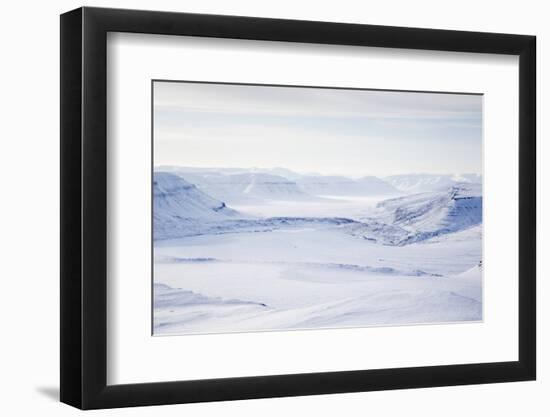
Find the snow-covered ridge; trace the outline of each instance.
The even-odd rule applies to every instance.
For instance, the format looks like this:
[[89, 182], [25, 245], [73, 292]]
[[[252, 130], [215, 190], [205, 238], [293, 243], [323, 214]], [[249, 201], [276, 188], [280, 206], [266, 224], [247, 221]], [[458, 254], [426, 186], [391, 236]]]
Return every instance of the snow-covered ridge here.
[[415, 233], [407, 241], [421, 240], [435, 236], [460, 231], [482, 223], [482, 205], [481, 186], [477, 184], [457, 184], [442, 192], [422, 193], [383, 201], [377, 206], [380, 211], [380, 218], [393, 225]]
[[[153, 180], [154, 216], [154, 335], [326, 328], [395, 324], [464, 322], [482, 320], [482, 310], [482, 190], [478, 180], [464, 176], [447, 176], [448, 182], [438, 180], [433, 183], [435, 190], [420, 193], [378, 194], [364, 195], [367, 189], [374, 193], [380, 178], [355, 179], [309, 175], [311, 192], [323, 193], [312, 197], [301, 186], [304, 175], [289, 179], [283, 169], [276, 172], [194, 169], [187, 172], [155, 172]], [[226, 196], [242, 203], [234, 205], [219, 196]]]
[[301, 174], [285, 168], [210, 168], [167, 166], [156, 167], [157, 171], [169, 172], [182, 177], [213, 197], [229, 203], [238, 203], [255, 199], [283, 200], [305, 198], [315, 196], [359, 196], [411, 194], [424, 192], [439, 191], [460, 183], [482, 183], [481, 174], [418, 174], [394, 175], [385, 177], [365, 176], [358, 178], [343, 176], [312, 174]]
[[[203, 235], [214, 235], [230, 233], [245, 233], [272, 232], [277, 230], [307, 228], [331, 228], [350, 235], [384, 245], [399, 246], [433, 238], [441, 235], [459, 231], [480, 224], [482, 219], [482, 209], [481, 186], [477, 184], [457, 184], [442, 192], [422, 193], [385, 200], [378, 204], [376, 216], [357, 219], [338, 217], [278, 217], [256, 218], [244, 215], [229, 207], [223, 202], [208, 195], [181, 177], [170, 173], [158, 173], [154, 177], [154, 239], [158, 240]], [[267, 196], [271, 191], [265, 189], [270, 183], [263, 183], [263, 189]]]
[[153, 210], [154, 240], [180, 236], [202, 227], [203, 222], [213, 222], [236, 218], [240, 216], [238, 212], [227, 207], [224, 202], [215, 199], [201, 191], [194, 185], [173, 174], [161, 172], [155, 172], [153, 178]]
[[193, 324], [197, 319], [204, 320], [205, 319], [214, 320], [218, 317], [239, 315], [245, 317], [251, 314], [254, 316], [264, 313], [269, 310], [265, 304], [251, 301], [244, 301], [236, 299], [226, 299], [219, 297], [210, 297], [191, 291], [171, 287], [164, 284], [154, 283], [154, 322], [155, 334], [172, 333], [176, 327], [178, 332], [187, 331], [193, 328]]
[[306, 199], [310, 197], [300, 189], [296, 183], [281, 176], [262, 173], [241, 173], [243, 174], [220, 175], [208, 175], [201, 178], [195, 178], [202, 189], [211, 195], [221, 198], [230, 203], [235, 202], [263, 200], [287, 200]]
[[235, 217], [238, 213], [234, 210], [228, 208], [224, 202], [215, 199], [201, 191], [193, 184], [186, 181], [182, 178], [172, 174], [159, 172], [154, 174], [153, 185], [154, 209], [155, 213], [169, 214], [182, 219], [195, 218], [203, 219], [208, 218], [217, 219], [225, 217]]
[[449, 175], [427, 174], [410, 174], [406, 175], [396, 175], [384, 177], [383, 179], [401, 192], [409, 194], [436, 191], [440, 191], [460, 183], [465, 183], [480, 184], [482, 179], [480, 174], [459, 174]]
[[174, 173], [187, 181], [196, 185], [200, 190], [213, 197], [224, 201], [229, 204], [248, 203], [279, 200], [286, 201], [314, 199], [314, 197], [307, 194], [293, 181], [279, 175], [258, 172], [230, 173], [205, 171], [203, 172], [188, 171], [184, 170], [175, 170]]
[[154, 283], [154, 302], [155, 308], [162, 308], [168, 306], [174, 307], [180, 305], [214, 304], [241, 305], [254, 305], [266, 307], [266, 304], [249, 301], [245, 301], [234, 299], [223, 299], [219, 297], [209, 297], [190, 291], [183, 290], [179, 288], [173, 288], [165, 284], [159, 283]]

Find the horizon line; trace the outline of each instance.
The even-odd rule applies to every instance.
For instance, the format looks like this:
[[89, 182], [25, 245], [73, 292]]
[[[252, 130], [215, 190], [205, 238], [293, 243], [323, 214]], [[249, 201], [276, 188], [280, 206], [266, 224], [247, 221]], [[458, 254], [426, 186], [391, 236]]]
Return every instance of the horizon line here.
[[159, 165], [153, 165], [153, 172], [165, 168], [172, 168], [212, 170], [241, 170], [245, 171], [254, 170], [285, 170], [298, 175], [307, 176], [338, 176], [362, 178], [363, 177], [376, 177], [383, 178], [397, 176], [413, 176], [411, 175], [419, 176], [423, 175], [428, 176], [447, 176], [474, 175], [483, 176], [483, 174], [479, 172], [448, 172], [444, 173], [416, 172], [411, 172], [392, 174], [383, 174], [379, 175], [375, 174], [365, 174], [337, 173], [324, 173], [312, 171], [306, 172], [280, 166], [263, 167], [257, 166], [252, 166], [246, 167], [240, 166], [236, 167], [230, 166], [194, 166], [186, 165], [163, 164]]

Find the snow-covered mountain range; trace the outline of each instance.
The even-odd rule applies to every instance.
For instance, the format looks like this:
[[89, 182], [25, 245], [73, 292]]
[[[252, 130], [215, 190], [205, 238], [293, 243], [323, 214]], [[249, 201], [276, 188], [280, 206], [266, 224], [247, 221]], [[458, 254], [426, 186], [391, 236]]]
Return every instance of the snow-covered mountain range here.
[[263, 173], [241, 173], [228, 175], [212, 174], [201, 175], [195, 174], [183, 174], [183, 178], [191, 178], [204, 192], [230, 203], [252, 202], [260, 200], [286, 200], [290, 201], [298, 199], [306, 199], [311, 197], [298, 187], [296, 183], [281, 176]]
[[482, 182], [482, 177], [478, 174], [464, 174], [446, 175], [424, 174], [409, 174], [407, 175], [397, 175], [384, 177], [384, 181], [390, 184], [401, 192], [409, 194], [433, 191], [440, 191], [456, 184], [465, 183], [469, 183], [478, 184]]
[[461, 174], [447, 175], [419, 174], [399, 175], [383, 177], [367, 176], [356, 178], [344, 176], [324, 175], [308, 173], [304, 174], [298, 173], [288, 169], [279, 167], [267, 169], [255, 168], [206, 168], [166, 166], [156, 167], [155, 171], [172, 173], [195, 185], [207, 194], [228, 204], [251, 203], [255, 201], [274, 201], [278, 200], [289, 201], [312, 199], [324, 196], [348, 196], [359, 197], [382, 196], [394, 196], [435, 191], [443, 191], [454, 185], [466, 183], [478, 184], [483, 180], [479, 174]]
[[[303, 177], [295, 182], [276, 175], [258, 172], [246, 173], [201, 171], [185, 172], [172, 170], [172, 172], [155, 172], [153, 185], [154, 191], [154, 240], [204, 234], [268, 231], [311, 226], [336, 227], [342, 232], [387, 245], [403, 245], [466, 229], [482, 223], [482, 207], [481, 184], [471, 182], [455, 182], [450, 176], [431, 183], [438, 184], [439, 191], [421, 192], [384, 199], [376, 205], [375, 210], [367, 210], [364, 216], [351, 215], [344, 217], [303, 215], [280, 217], [258, 217], [245, 214], [231, 208], [228, 204], [287, 201], [303, 201], [315, 203], [329, 201], [319, 196], [327, 194], [355, 196], [368, 194], [367, 189], [374, 195], [380, 195], [393, 189], [377, 177], [367, 177], [356, 180], [340, 177], [308, 177], [306, 182]], [[313, 178], [317, 180], [309, 182]]]
[[[291, 201], [299, 199], [311, 199], [315, 198], [305, 192], [293, 180], [283, 176], [257, 170], [224, 169], [216, 170], [211, 169], [177, 168], [172, 167], [168, 171], [194, 184], [202, 191], [215, 198], [222, 200], [228, 204], [250, 203], [267, 200], [271, 201], [276, 200]], [[280, 168], [277, 172], [283, 171]]]
[[342, 176], [302, 175], [283, 168], [263, 169], [162, 167], [153, 173], [154, 301], [154, 334], [174, 334], [341, 327], [372, 325], [476, 321], [482, 319], [481, 250], [483, 200], [481, 178], [475, 175], [414, 175], [381, 178], [377, 177], [350, 178]]

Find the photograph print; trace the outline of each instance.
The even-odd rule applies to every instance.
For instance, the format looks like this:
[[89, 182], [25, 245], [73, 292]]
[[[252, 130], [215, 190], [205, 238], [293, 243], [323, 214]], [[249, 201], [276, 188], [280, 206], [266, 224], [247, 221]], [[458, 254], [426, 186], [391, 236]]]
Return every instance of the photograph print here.
[[470, 93], [430, 92], [153, 80], [152, 85], [152, 119], [153, 163], [152, 184], [153, 336], [219, 333], [302, 330], [378, 326], [468, 323], [483, 321], [482, 191], [483, 95]]

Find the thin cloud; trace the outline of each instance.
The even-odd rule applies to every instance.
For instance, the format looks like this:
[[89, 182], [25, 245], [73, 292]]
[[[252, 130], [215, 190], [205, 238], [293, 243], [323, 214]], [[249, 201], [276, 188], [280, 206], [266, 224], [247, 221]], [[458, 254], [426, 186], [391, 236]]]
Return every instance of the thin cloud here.
[[376, 175], [412, 172], [481, 172], [482, 112], [482, 96], [476, 95], [441, 94], [358, 90], [347, 90], [162, 82], [155, 82], [154, 97], [155, 127], [155, 165], [170, 165], [283, 166], [301, 171], [338, 172], [353, 172], [359, 175]]

